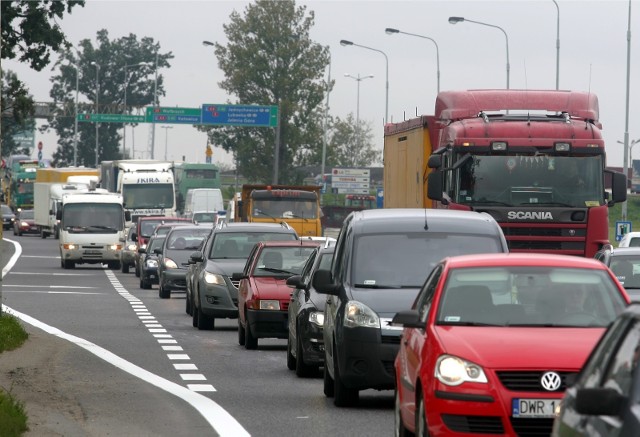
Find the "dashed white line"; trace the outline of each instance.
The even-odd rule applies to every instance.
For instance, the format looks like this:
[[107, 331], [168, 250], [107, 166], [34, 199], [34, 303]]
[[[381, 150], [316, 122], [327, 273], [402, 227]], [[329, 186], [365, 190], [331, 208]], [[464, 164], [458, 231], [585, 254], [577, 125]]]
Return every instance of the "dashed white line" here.
[[169, 354], [167, 355], [170, 360], [188, 360], [190, 359], [188, 355], [186, 354]]
[[188, 381], [201, 381], [206, 380], [206, 377], [202, 374], [180, 374], [180, 376], [183, 380]]
[[177, 363], [173, 365], [176, 370], [197, 370], [197, 366], [195, 364], [189, 363]]

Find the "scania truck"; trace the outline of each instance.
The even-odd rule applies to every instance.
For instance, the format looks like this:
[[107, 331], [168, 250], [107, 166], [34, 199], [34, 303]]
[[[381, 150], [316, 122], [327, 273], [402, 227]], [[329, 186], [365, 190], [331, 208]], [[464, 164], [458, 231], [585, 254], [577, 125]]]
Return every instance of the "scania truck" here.
[[107, 264], [108, 268], [116, 270], [120, 268], [121, 252], [125, 238], [125, 223], [129, 218], [123, 207], [123, 197], [118, 193], [110, 193], [100, 189], [95, 189], [84, 192], [73, 193], [66, 193], [62, 195], [61, 208], [57, 213], [57, 217], [60, 221], [59, 229], [59, 240], [61, 267], [67, 269], [73, 268], [78, 264]]
[[385, 126], [384, 171], [384, 207], [427, 207], [482, 211], [491, 214], [502, 228], [512, 252], [554, 253], [591, 257], [605, 244], [609, 242], [608, 208], [614, 204], [626, 200], [626, 175], [606, 169], [605, 143], [602, 137], [597, 96], [590, 92], [547, 90], [499, 90], [443, 91], [437, 97], [434, 115]]
[[121, 160], [117, 161], [105, 161], [101, 162], [100, 187], [114, 193], [118, 193], [122, 195], [125, 209], [130, 212], [132, 221], [136, 223], [139, 216], [165, 216], [176, 217], [175, 186], [173, 170], [173, 162], [152, 160]]

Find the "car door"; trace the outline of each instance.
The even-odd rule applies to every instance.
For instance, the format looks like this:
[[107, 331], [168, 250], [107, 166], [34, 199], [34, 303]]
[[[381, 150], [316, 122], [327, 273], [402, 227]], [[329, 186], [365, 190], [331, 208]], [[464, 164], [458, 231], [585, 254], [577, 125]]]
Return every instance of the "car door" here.
[[[307, 291], [303, 288], [296, 288], [292, 290], [288, 311], [288, 327], [291, 334], [291, 339], [296, 345], [297, 335], [297, 317], [301, 308], [308, 299]], [[302, 270], [301, 274], [302, 282], [308, 287], [310, 283], [310, 279], [314, 264], [319, 251], [317, 248], [310, 256]]]

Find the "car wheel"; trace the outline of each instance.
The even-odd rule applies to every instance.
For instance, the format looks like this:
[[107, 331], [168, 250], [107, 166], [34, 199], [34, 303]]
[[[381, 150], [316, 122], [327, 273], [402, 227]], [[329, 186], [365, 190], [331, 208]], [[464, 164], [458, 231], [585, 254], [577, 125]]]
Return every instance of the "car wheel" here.
[[418, 392], [417, 406], [416, 411], [415, 417], [416, 421], [415, 428], [415, 437], [428, 437], [429, 433], [427, 427], [425, 408], [423, 396], [421, 392]]
[[[246, 323], [245, 334], [245, 348], [248, 350], [253, 350], [257, 349], [258, 344], [258, 340], [253, 334], [251, 331], [251, 328], [247, 321]], [[245, 315], [245, 320], [247, 320], [246, 316]]]
[[307, 365], [304, 361], [304, 356], [302, 338], [299, 334], [296, 341], [296, 365], [295, 369], [297, 377], [309, 377], [317, 370], [316, 366]]
[[239, 316], [238, 318], [238, 342], [240, 346], [244, 346], [245, 344], [245, 330], [241, 323]]
[[394, 433], [394, 437], [410, 437], [414, 435], [408, 431], [403, 422], [402, 419], [399, 394], [397, 388], [395, 391], [394, 422], [395, 422]]
[[188, 292], [185, 299], [185, 311], [187, 315], [191, 315], [191, 304], [189, 294]]
[[[323, 376], [324, 382], [323, 391], [326, 397], [330, 397], [328, 398], [334, 397], [335, 392], [334, 391], [334, 381], [331, 377], [329, 373], [329, 371], [326, 365], [324, 367]], [[326, 352], [325, 354], [325, 364], [326, 363], [328, 358], [327, 357]]]
[[122, 273], [129, 273], [129, 264], [124, 262], [123, 261], [121, 268]]
[[194, 313], [197, 313], [197, 328], [200, 330], [213, 330], [215, 326], [215, 318], [207, 315], [202, 312], [201, 307], [197, 308], [194, 308]]
[[160, 282], [159, 287], [159, 297], [165, 299], [167, 299], [171, 297], [171, 290], [167, 288]]
[[292, 352], [293, 342], [291, 336], [291, 332], [289, 332], [287, 342], [287, 368], [290, 370], [295, 370], [296, 368], [296, 357], [293, 356]]
[[141, 273], [140, 274], [140, 270], [137, 264], [135, 266], [135, 275], [136, 277], [140, 277]]
[[121, 263], [118, 261], [108, 262], [108, 268], [112, 270], [119, 270], [121, 267]]
[[194, 328], [198, 328], [199, 324], [198, 316], [199, 314], [199, 310], [195, 303], [196, 299], [195, 295], [194, 298], [192, 313], [192, 325]]
[[333, 350], [334, 352], [334, 405], [338, 407], [347, 407], [352, 406], [358, 401], [359, 395], [359, 391], [345, 386], [341, 379], [340, 372], [335, 345], [334, 346]]
[[139, 286], [141, 289], [145, 289], [145, 285], [146, 285], [142, 277], [141, 277], [139, 281]]

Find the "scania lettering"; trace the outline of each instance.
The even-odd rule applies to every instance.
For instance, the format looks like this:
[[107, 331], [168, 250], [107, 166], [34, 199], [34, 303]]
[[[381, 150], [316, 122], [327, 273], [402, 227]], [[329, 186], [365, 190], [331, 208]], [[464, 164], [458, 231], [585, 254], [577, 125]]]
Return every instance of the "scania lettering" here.
[[508, 218], [511, 220], [553, 220], [553, 216], [551, 212], [532, 212], [512, 211], [508, 211]]

